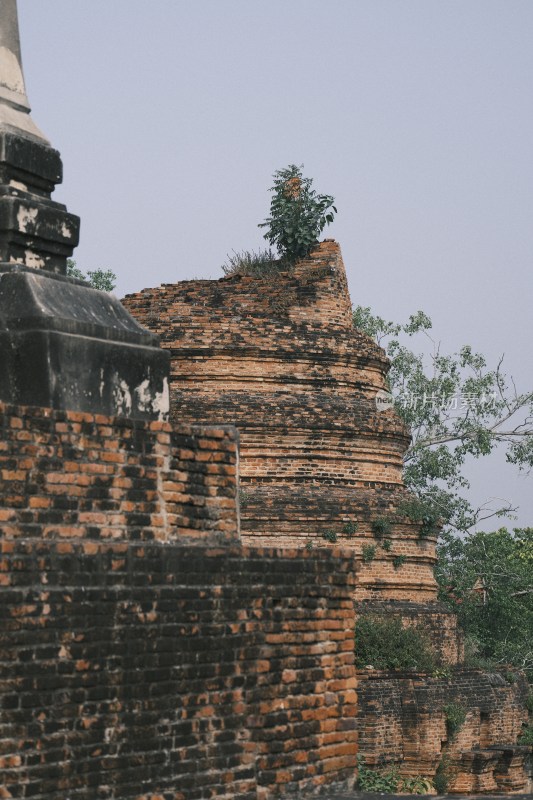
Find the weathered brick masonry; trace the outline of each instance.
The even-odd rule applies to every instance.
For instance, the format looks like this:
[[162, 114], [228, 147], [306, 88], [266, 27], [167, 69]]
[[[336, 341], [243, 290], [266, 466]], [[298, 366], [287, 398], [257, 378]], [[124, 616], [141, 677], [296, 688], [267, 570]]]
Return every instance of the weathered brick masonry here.
[[[503, 675], [457, 667], [445, 678], [413, 673], [393, 674], [376, 670], [366, 670], [358, 672], [360, 685], [358, 715], [360, 747], [369, 765], [397, 763], [403, 774], [434, 774], [441, 760], [444, 746], [449, 760], [449, 791], [462, 793], [474, 792], [525, 791], [524, 761], [532, 748], [524, 746], [513, 746], [527, 718], [526, 703], [529, 687], [524, 676], [515, 675], [511, 683]], [[445, 707], [452, 702], [467, 711], [464, 725], [452, 736], [447, 729]]]
[[[408, 496], [402, 483], [402, 458], [410, 436], [394, 411], [377, 411], [376, 394], [383, 389], [389, 365], [382, 348], [354, 328], [344, 266], [338, 243], [326, 240], [292, 271], [263, 279], [235, 275], [215, 281], [188, 281], [146, 290], [126, 297], [123, 303], [142, 324], [158, 334], [171, 355], [171, 415], [178, 420], [235, 424], [240, 433], [241, 485], [245, 500], [240, 507], [244, 541], [290, 546], [321, 542], [321, 534], [333, 532], [360, 556], [364, 545], [377, 545], [372, 524], [383, 518], [394, 519], [389, 550], [377, 546], [373, 563], [361, 563], [356, 592], [357, 599], [435, 601], [435, 536], [420, 537], [420, 527], [398, 512]], [[348, 539], [344, 531], [348, 522], [357, 523], [357, 531]], [[401, 556], [402, 565], [395, 568], [394, 558]]]
[[[404, 510], [409, 497], [402, 482], [402, 459], [410, 436], [393, 410], [377, 410], [376, 397], [385, 387], [388, 364], [382, 349], [353, 327], [350, 300], [340, 248], [327, 239], [293, 270], [262, 278], [234, 275], [215, 281], [188, 281], [145, 290], [125, 298], [124, 304], [140, 322], [158, 334], [171, 355], [171, 413], [175, 419], [234, 423], [240, 434], [241, 513], [243, 540], [300, 548], [336, 537], [355, 553], [358, 565], [354, 594], [359, 612], [401, 616], [403, 623], [420, 627], [428, 634], [443, 663], [454, 667], [448, 680], [362, 671], [357, 720], [360, 733], [360, 751], [370, 763], [400, 763], [405, 774], [434, 774], [445, 750], [454, 763], [455, 791], [523, 790], [526, 784], [523, 750], [515, 742], [526, 716], [522, 684], [506, 685], [502, 677], [462, 671], [463, 645], [456, 618], [437, 603], [434, 574], [436, 536], [411, 520]], [[443, 733], [445, 700], [461, 702], [468, 710], [467, 725], [452, 747]]]
[[0, 760], [4, 797], [116, 799], [164, 796], [168, 798], [254, 798], [352, 776], [354, 763], [355, 678], [353, 668], [353, 627], [348, 576], [337, 558], [288, 557], [274, 550], [230, 548], [208, 549], [166, 544], [110, 544], [33, 541], [2, 543], [2, 576], [10, 581], [2, 590], [0, 685], [1, 689]]
[[0, 466], [2, 478], [0, 517], [3, 539], [33, 537], [71, 539], [173, 540], [232, 541], [238, 540], [238, 514], [236, 506], [237, 436], [233, 427], [182, 426], [173, 428], [170, 424], [47, 409], [12, 407], [0, 404]]
[[2, 537], [0, 541], [0, 789], [3, 797], [61, 800], [79, 798], [199, 800], [213, 796], [249, 800], [353, 778], [356, 748], [353, 596], [354, 570], [350, 552], [326, 550], [313, 554], [267, 548], [242, 548], [237, 538], [235, 432], [228, 428], [187, 427], [172, 429], [168, 424], [132, 421], [44, 409], [3, 409], [0, 449]]

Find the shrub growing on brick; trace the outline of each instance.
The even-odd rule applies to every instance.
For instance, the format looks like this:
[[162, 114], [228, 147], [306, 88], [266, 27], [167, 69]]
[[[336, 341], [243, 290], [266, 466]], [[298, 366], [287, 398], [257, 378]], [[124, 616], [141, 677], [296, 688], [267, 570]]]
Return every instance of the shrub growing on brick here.
[[427, 639], [420, 631], [412, 627], [403, 627], [400, 619], [380, 617], [375, 615], [363, 615], [358, 619], [356, 627], [356, 665], [361, 668], [370, 665], [376, 669], [391, 670], [413, 670], [425, 672], [433, 672], [437, 665], [435, 656]]
[[282, 259], [289, 264], [307, 256], [312, 248], [318, 241], [319, 236], [326, 225], [331, 223], [337, 210], [334, 204], [334, 198], [329, 195], [321, 195], [312, 189], [312, 180], [303, 176], [300, 166], [290, 165], [274, 173], [274, 183], [270, 191], [273, 193], [270, 209], [270, 216], [258, 226], [268, 229], [263, 237], [277, 248]]

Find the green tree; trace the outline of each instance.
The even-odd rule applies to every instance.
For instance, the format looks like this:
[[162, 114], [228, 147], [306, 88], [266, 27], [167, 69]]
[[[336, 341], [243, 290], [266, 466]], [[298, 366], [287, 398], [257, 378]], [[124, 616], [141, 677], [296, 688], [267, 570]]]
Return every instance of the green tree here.
[[89, 270], [86, 275], [78, 268], [74, 259], [67, 259], [67, 276], [88, 282], [93, 288], [108, 292], [110, 292], [116, 287], [117, 275], [112, 271], [99, 269], [93, 270]]
[[312, 189], [312, 179], [304, 177], [300, 167], [292, 164], [287, 167], [274, 173], [274, 183], [271, 189], [272, 195], [269, 217], [258, 226], [268, 229], [263, 237], [276, 247], [282, 259], [290, 264], [300, 259], [306, 257], [316, 243], [324, 227], [332, 222], [337, 211], [333, 197], [329, 195], [321, 195]]
[[[388, 384], [396, 410], [412, 433], [412, 441], [404, 457], [404, 481], [418, 499], [418, 504], [409, 513], [419, 519], [428, 520], [439, 518], [444, 525], [463, 531], [492, 516], [507, 516], [514, 510], [509, 503], [492, 509], [487, 505], [474, 509], [467, 497], [469, 483], [464, 473], [465, 463], [469, 457], [477, 458], [491, 454], [497, 447], [505, 447], [507, 461], [529, 471], [533, 465], [533, 392], [518, 393], [512, 380], [508, 380], [502, 370], [502, 360], [493, 368], [489, 368], [485, 358], [465, 345], [456, 354], [444, 355], [428, 333], [432, 326], [431, 319], [421, 311], [411, 317], [406, 325], [392, 323], [372, 314], [369, 308], [359, 306], [354, 309], [354, 325], [380, 342], [391, 361]], [[431, 344], [429, 356], [414, 352], [408, 341], [416, 334], [423, 334]]]
[[439, 560], [436, 573], [440, 589], [440, 597], [458, 616], [461, 624], [467, 634], [467, 651], [474, 666], [479, 659], [481, 667], [484, 659], [489, 659], [499, 665], [512, 664], [526, 671], [530, 681], [533, 681], [533, 528], [518, 528], [511, 531], [501, 528], [491, 533], [477, 532], [462, 538], [445, 532], [438, 549]]

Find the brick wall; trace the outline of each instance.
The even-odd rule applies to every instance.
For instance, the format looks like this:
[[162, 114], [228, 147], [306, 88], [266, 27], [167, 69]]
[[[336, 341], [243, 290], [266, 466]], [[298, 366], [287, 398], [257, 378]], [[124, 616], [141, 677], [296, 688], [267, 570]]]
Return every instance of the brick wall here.
[[[504, 674], [454, 668], [448, 677], [433, 677], [425, 674], [388, 672], [365, 670], [358, 672], [358, 713], [359, 749], [368, 766], [397, 764], [402, 774], [433, 776], [444, 754], [450, 759], [450, 791], [459, 792], [527, 791], [527, 778], [524, 761], [532, 748], [516, 746], [516, 741], [528, 716], [525, 703], [529, 688], [523, 674], [514, 672], [510, 681]], [[453, 736], [447, 730], [445, 705], [459, 704], [466, 712], [465, 722]]]
[[104, 539], [147, 540], [197, 539], [224, 542], [238, 539], [238, 517], [236, 505], [237, 435], [232, 427], [182, 426], [174, 428], [168, 423], [138, 421], [47, 409], [10, 407], [0, 404], [0, 520], [3, 539], [26, 537], [73, 539]]
[[[323, 535], [333, 533], [360, 557], [363, 547], [375, 545], [372, 523], [385, 516], [394, 522], [390, 549], [377, 548], [373, 563], [361, 563], [356, 598], [436, 601], [434, 537], [419, 538], [418, 527], [398, 511], [408, 497], [402, 482], [402, 458], [410, 437], [394, 411], [377, 411], [375, 394], [384, 388], [388, 362], [382, 349], [352, 326], [351, 304], [340, 247], [327, 239], [294, 269], [263, 279], [235, 275], [211, 281], [188, 281], [144, 290], [123, 299], [126, 307], [142, 324], [161, 336], [161, 344], [171, 352], [171, 407], [175, 420], [233, 423], [240, 432], [241, 484], [245, 501], [241, 505], [241, 529], [245, 542], [295, 547], [323, 544]], [[347, 522], [357, 522], [358, 530], [349, 537], [343, 533]], [[393, 566], [396, 556], [406, 557], [401, 565]]]
[[461, 664], [464, 659], [464, 632], [459, 628], [456, 614], [452, 613], [442, 603], [432, 603], [424, 604], [413, 602], [381, 602], [365, 601], [357, 605], [357, 616], [365, 615], [388, 618], [396, 617], [401, 619], [403, 625], [419, 628], [430, 643], [438, 664], [453, 665]]
[[265, 549], [209, 548], [157, 543], [152, 544], [26, 541], [2, 541], [1, 575], [9, 581], [0, 590], [0, 779], [0, 796], [53, 800], [166, 798], [194, 800], [213, 796], [249, 800], [352, 777], [355, 763], [355, 687], [351, 563], [330, 551], [320, 557]]
[[147, 423], [52, 410], [0, 407], [0, 797], [45, 800], [203, 800], [210, 797], [262, 800], [299, 789], [353, 782], [356, 749], [353, 593], [355, 577], [352, 552], [331, 549], [313, 553], [242, 547], [238, 538], [236, 433], [232, 428]]

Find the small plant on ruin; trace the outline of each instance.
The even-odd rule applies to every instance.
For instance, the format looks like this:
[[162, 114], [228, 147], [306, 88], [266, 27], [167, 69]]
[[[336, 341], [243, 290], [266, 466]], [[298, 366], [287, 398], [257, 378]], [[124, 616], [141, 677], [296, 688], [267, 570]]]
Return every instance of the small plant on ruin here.
[[419, 536], [422, 538], [432, 535], [437, 535], [439, 531], [439, 526], [440, 520], [438, 515], [435, 511], [434, 502], [414, 497], [409, 500], [402, 502], [397, 511], [400, 515], [408, 517], [411, 521], [419, 525]]
[[433, 779], [433, 784], [438, 794], [446, 794], [449, 786], [455, 776], [454, 770], [452, 769], [450, 757], [444, 752], [437, 767], [436, 773]]
[[238, 492], [238, 496], [239, 504], [241, 509], [245, 509], [248, 505], [250, 500], [250, 495], [244, 490], [240, 488]]
[[526, 706], [529, 712], [533, 714], [533, 689], [529, 691], [526, 701]]
[[319, 194], [312, 188], [312, 179], [304, 177], [300, 167], [290, 164], [287, 168], [276, 171], [273, 176], [274, 183], [271, 189], [272, 195], [270, 210], [270, 215], [259, 227], [266, 228], [265, 239], [272, 245], [276, 247], [283, 261], [292, 265], [298, 260], [307, 256], [325, 227], [331, 223], [337, 210], [332, 196]]
[[445, 718], [446, 730], [449, 738], [452, 740], [464, 724], [466, 719], [466, 711], [461, 704], [452, 702], [443, 706], [443, 710]]
[[382, 549], [388, 552], [390, 552], [392, 548], [392, 541], [389, 539], [384, 539], [381, 543], [381, 545]]
[[376, 615], [363, 615], [358, 618], [356, 625], [356, 664], [360, 668], [370, 665], [375, 669], [390, 670], [413, 670], [431, 673], [438, 666], [429, 642], [422, 632], [412, 627], [404, 627], [400, 619], [396, 618], [383, 617]]
[[346, 537], [350, 538], [354, 536], [358, 530], [358, 523], [351, 521], [345, 524], [343, 528], [343, 532]]
[[331, 530], [329, 530], [322, 533], [322, 538], [328, 542], [333, 544], [337, 542], [338, 538], [338, 536], [336, 532]]
[[517, 743], [520, 745], [533, 745], [533, 726], [531, 723], [523, 730], [518, 739]]
[[376, 545], [363, 545], [362, 550], [362, 558], [364, 563], [369, 563], [373, 561], [375, 557], [376, 553]]
[[225, 275], [239, 275], [263, 278], [270, 277], [278, 275], [281, 267], [280, 261], [276, 258], [272, 250], [268, 250], [250, 251], [235, 252], [234, 250], [232, 256], [228, 254], [226, 262], [222, 266], [222, 270]]
[[372, 530], [377, 539], [381, 539], [389, 535], [390, 535], [392, 529], [390, 521], [384, 517], [380, 517], [375, 519], [372, 523]]
[[406, 559], [406, 555], [405, 554], [401, 554], [393, 557], [392, 561], [394, 569], [396, 570], [398, 569], [405, 563]]
[[305, 546], [305, 548], [307, 551], [311, 551], [314, 549], [315, 545], [313, 540], [308, 540]]
[[89, 270], [86, 275], [78, 268], [75, 260], [68, 257], [66, 276], [85, 281], [93, 288], [103, 291], [110, 292], [115, 288], [117, 280], [116, 274], [111, 270], [104, 270], [100, 268], [93, 270]]
[[395, 767], [388, 770], [373, 770], [367, 767], [363, 756], [357, 755], [358, 774], [357, 785], [360, 790], [365, 792], [386, 793], [394, 794], [397, 790], [399, 781], [398, 771]]
[[432, 674], [432, 677], [436, 679], [441, 679], [449, 681], [452, 678], [453, 674], [452, 668], [448, 665], [444, 665], [435, 669]]

